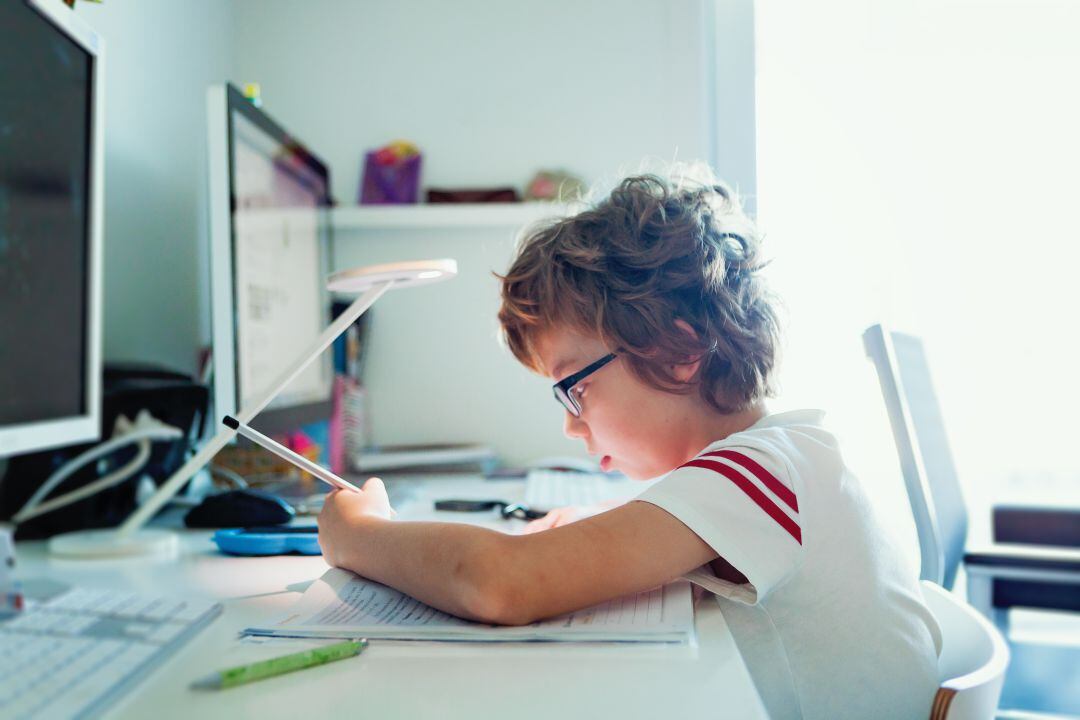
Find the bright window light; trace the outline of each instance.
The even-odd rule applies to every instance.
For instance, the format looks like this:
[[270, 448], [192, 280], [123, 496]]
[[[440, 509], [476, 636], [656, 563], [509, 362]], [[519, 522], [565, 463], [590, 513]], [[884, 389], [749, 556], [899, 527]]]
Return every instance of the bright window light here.
[[790, 327], [779, 406], [823, 406], [843, 438], [848, 458], [887, 512], [907, 507], [892, 442], [872, 366], [863, 356], [860, 339], [863, 328], [880, 321], [924, 338], [958, 470], [970, 505], [977, 511], [993, 499], [1033, 493], [1077, 497], [1080, 492], [1080, 463], [1075, 452], [1080, 400], [1080, 282], [1075, 278], [1080, 268], [1080, 99], [1075, 88], [1080, 69], [1080, 4], [1071, 1], [989, 0], [826, 0], [810, 3], [764, 0], [756, 4], [757, 66], [758, 209], [773, 285], [785, 300]]

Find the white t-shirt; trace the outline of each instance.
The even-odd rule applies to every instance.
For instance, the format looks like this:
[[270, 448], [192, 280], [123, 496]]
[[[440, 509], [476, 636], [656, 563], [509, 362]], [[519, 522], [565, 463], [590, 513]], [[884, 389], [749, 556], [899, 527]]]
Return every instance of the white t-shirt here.
[[772, 719], [792, 718], [927, 718], [936, 689], [940, 630], [923, 601], [915, 571], [879, 523], [857, 479], [843, 463], [835, 437], [821, 427], [822, 411], [797, 411], [768, 416], [751, 427], [708, 446], [694, 459], [663, 477], [637, 498], [663, 508], [689, 527], [749, 581], [739, 584], [718, 578], [707, 564], [685, 577], [716, 595], [726, 620]]

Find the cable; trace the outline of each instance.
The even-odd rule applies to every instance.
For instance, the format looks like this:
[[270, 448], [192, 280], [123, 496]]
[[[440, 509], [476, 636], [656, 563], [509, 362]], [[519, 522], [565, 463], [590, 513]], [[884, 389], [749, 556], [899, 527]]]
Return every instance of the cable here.
[[87, 463], [109, 454], [126, 445], [139, 440], [176, 439], [183, 436], [181, 431], [173, 427], [160, 423], [143, 410], [134, 424], [124, 416], [117, 419], [116, 428], [121, 434], [81, 454], [54, 472], [31, 497], [20, 511], [19, 515], [36, 506], [57, 486]]
[[[140, 469], [149, 458], [150, 441], [179, 439], [185, 436], [181, 430], [162, 423], [144, 410], [138, 414], [134, 423], [121, 415], [116, 422], [114, 432], [121, 434], [84, 452], [64, 465], [52, 474], [11, 519], [16, 524], [49, 511], [54, 510], [122, 482]], [[85, 465], [133, 442], [140, 442], [140, 449], [135, 458], [120, 469], [88, 485], [43, 503], [44, 498], [66, 479]]]
[[42, 503], [29, 507], [25, 506], [17, 515], [12, 518], [12, 522], [17, 524], [59, 508], [66, 506], [114, 485], [120, 484], [143, 467], [150, 457], [151, 451], [151, 442], [145, 439], [138, 442], [138, 451], [133, 459], [119, 469], [102, 478], [87, 485]]

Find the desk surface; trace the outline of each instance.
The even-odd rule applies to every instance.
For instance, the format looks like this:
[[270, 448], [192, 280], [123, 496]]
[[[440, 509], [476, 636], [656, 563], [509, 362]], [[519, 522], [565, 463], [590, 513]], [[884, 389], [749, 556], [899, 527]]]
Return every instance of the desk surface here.
[[[170, 559], [75, 561], [47, 557], [43, 542], [18, 544], [20, 575], [92, 587], [120, 588], [136, 592], [207, 598], [223, 602], [224, 613], [108, 712], [109, 718], [293, 717], [302, 709], [307, 717], [334, 717], [363, 711], [365, 717], [634, 717], [665, 717], [676, 711], [682, 715], [699, 712], [745, 718], [767, 717], [717, 604], [706, 596], [696, 606], [696, 643], [688, 645], [642, 644], [564, 644], [542, 643], [482, 644], [376, 641], [359, 657], [220, 692], [194, 692], [187, 685], [212, 670], [293, 651], [306, 641], [239, 642], [239, 629], [272, 619], [285, 610], [327, 566], [321, 557], [234, 558], [218, 554], [206, 531], [184, 531], [180, 556]], [[521, 483], [489, 482], [473, 478], [441, 479], [403, 485], [391, 492], [406, 499], [397, 506], [402, 519], [465, 520], [509, 531], [521, 523], [483, 514], [435, 513], [431, 503], [437, 497], [516, 498]]]

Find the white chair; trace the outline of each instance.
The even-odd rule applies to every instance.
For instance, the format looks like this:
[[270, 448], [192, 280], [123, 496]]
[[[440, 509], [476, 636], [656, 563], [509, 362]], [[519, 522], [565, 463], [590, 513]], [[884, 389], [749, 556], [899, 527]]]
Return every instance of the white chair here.
[[942, 631], [942, 647], [939, 659], [939, 687], [932, 706], [930, 720], [988, 720], [994, 718], [1001, 692], [1009, 657], [1008, 648], [1002, 635], [986, 618], [969, 605], [934, 583], [924, 580], [921, 584], [925, 602], [937, 621]]
[[921, 577], [951, 590], [962, 563], [967, 574], [967, 600], [1003, 630], [1007, 630], [1007, 611], [1011, 607], [1080, 611], [1080, 549], [1066, 545], [1079, 545], [1080, 509], [1046, 510], [1031, 508], [1001, 514], [1015, 526], [1022, 518], [1027, 526], [1019, 530], [1003, 527], [996, 510], [992, 542], [969, 545], [967, 510], [945, 432], [945, 426], [931, 378], [925, 351], [919, 338], [875, 325], [864, 331], [863, 340], [868, 357], [874, 362], [893, 433], [918, 537], [921, 560]]

